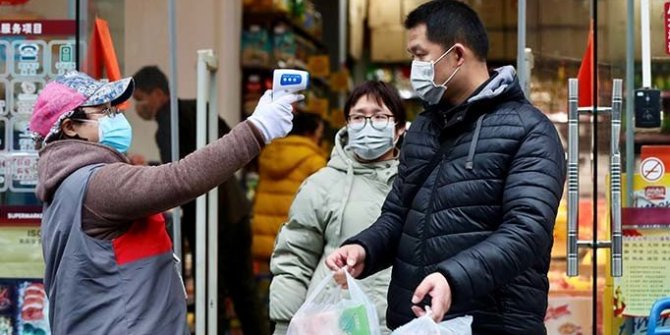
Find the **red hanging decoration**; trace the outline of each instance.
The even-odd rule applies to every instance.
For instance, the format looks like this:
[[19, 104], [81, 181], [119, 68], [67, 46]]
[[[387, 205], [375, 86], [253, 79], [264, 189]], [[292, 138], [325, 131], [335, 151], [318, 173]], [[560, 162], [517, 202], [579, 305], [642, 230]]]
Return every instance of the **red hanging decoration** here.
[[30, 0], [0, 0], [0, 6], [6, 5], [7, 6], [13, 6], [22, 5], [28, 2]]

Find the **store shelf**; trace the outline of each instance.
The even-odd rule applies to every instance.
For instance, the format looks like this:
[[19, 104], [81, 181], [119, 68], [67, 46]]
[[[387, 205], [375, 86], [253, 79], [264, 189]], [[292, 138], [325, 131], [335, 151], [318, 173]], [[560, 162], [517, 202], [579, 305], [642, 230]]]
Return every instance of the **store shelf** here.
[[[282, 67], [273, 68], [268, 66], [250, 65], [243, 65], [242, 68], [243, 72], [264, 74], [269, 76], [272, 75], [272, 71], [279, 68], [284, 68]], [[310, 83], [319, 86], [323, 87], [330, 88], [330, 84], [327, 79], [320, 77], [310, 76]], [[309, 71], [303, 66], [297, 65], [299, 66], [289, 66], [285, 68], [287, 68]]]
[[295, 34], [307, 40], [323, 51], [327, 51], [327, 48], [320, 38], [315, 36], [306, 30], [292, 19], [287, 13], [279, 12], [271, 12], [266, 11], [262, 12], [245, 12], [243, 18], [245, 25], [251, 24], [266, 25], [269, 23], [275, 23], [280, 22], [289, 26]]

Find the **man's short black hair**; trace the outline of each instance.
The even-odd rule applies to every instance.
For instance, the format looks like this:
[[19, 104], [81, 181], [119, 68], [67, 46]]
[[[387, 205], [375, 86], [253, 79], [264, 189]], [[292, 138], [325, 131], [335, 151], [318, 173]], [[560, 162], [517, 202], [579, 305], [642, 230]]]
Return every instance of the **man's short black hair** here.
[[310, 136], [314, 134], [317, 130], [319, 126], [323, 123], [323, 119], [321, 118], [319, 114], [308, 112], [295, 112], [293, 120], [293, 126], [291, 131], [288, 135], [293, 135]]
[[397, 90], [389, 84], [379, 81], [367, 81], [354, 88], [354, 90], [346, 101], [344, 107], [344, 115], [347, 120], [352, 109], [361, 97], [368, 96], [376, 101], [380, 106], [383, 104], [388, 108], [393, 115], [398, 129], [405, 125], [407, 118], [405, 109], [402, 100], [399, 95]]
[[421, 24], [425, 24], [427, 37], [431, 42], [441, 44], [445, 50], [456, 43], [460, 43], [466, 46], [472, 50], [479, 60], [486, 61], [489, 47], [489, 42], [487, 34], [482, 22], [475, 11], [463, 2], [455, 0], [433, 0], [418, 7], [409, 14], [406, 19], [404, 24], [406, 29], [412, 29]]
[[158, 89], [162, 91], [166, 94], [169, 94], [169, 86], [168, 81], [166, 76], [158, 67], [154, 65], [155, 66], [146, 66], [137, 71], [133, 76], [135, 83], [135, 88], [142, 91], [146, 93], [151, 93], [154, 89]]

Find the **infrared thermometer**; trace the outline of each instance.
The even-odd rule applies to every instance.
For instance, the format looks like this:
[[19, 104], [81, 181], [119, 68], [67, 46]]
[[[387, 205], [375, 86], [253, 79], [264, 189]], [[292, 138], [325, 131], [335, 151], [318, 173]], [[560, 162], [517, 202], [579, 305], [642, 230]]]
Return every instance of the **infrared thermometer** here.
[[272, 95], [273, 101], [275, 101], [284, 95], [294, 93], [306, 89], [309, 84], [309, 74], [307, 71], [288, 69], [281, 69], [273, 71], [273, 90]]

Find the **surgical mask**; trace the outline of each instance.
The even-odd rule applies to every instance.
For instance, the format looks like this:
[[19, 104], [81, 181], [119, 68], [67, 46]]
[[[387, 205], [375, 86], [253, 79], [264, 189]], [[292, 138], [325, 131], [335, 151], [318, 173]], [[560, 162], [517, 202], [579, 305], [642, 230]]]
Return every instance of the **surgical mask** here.
[[123, 114], [118, 114], [111, 116], [104, 116], [98, 119], [99, 123], [99, 143], [113, 148], [122, 153], [127, 153], [132, 141], [132, 128], [128, 121]]
[[364, 160], [369, 161], [377, 159], [386, 153], [394, 147], [396, 143], [395, 136], [395, 125], [393, 122], [389, 122], [383, 129], [375, 129], [369, 121], [362, 129], [353, 129], [349, 126], [347, 127], [348, 135], [348, 149], [352, 150], [358, 157]]
[[435, 61], [425, 61], [413, 60], [412, 65], [410, 78], [412, 86], [422, 100], [426, 101], [428, 104], [433, 105], [438, 104], [447, 89], [447, 84], [450, 82], [461, 67], [456, 68], [446, 81], [440, 85], [435, 84], [434, 80], [435, 74], [435, 65], [453, 50], [455, 46], [452, 46]]
[[93, 122], [98, 123], [99, 143], [112, 148], [124, 154], [127, 153], [132, 141], [132, 128], [128, 121], [123, 114], [116, 114], [111, 116], [106, 115], [96, 120], [81, 120], [87, 122]]

